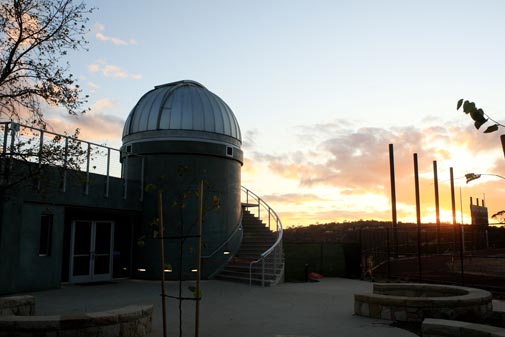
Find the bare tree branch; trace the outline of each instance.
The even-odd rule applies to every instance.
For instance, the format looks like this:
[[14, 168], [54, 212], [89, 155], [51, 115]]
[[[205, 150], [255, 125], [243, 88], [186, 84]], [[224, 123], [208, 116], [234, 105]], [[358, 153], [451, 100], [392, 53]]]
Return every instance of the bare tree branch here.
[[[40, 110], [42, 102], [63, 107], [71, 114], [78, 114], [86, 111], [83, 107], [87, 102], [87, 95], [83, 97], [82, 91], [69, 71], [69, 64], [61, 60], [69, 50], [85, 50], [88, 16], [95, 8], [89, 8], [83, 3], [77, 3], [73, 0], [13, 0], [11, 1], [2, 1], [0, 5], [0, 118], [14, 118], [20, 121], [38, 124], [44, 127], [43, 115]], [[30, 113], [28, 117], [21, 115], [21, 109]]]

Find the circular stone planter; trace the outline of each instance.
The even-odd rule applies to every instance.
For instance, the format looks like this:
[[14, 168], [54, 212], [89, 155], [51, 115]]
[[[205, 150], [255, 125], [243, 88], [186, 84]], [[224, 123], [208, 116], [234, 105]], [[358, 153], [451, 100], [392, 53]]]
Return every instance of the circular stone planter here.
[[479, 289], [464, 287], [444, 285], [405, 283], [374, 283], [372, 294], [355, 294], [355, 314], [368, 317], [399, 321], [420, 322], [426, 318], [433, 318], [470, 321], [480, 321], [492, 315], [492, 295], [487, 291]]

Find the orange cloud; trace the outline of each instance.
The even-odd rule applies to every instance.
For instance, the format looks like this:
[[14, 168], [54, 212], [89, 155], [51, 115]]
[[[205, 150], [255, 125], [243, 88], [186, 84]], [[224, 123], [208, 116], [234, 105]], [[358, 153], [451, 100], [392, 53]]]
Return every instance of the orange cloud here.
[[117, 78], [125, 78], [138, 79], [142, 78], [142, 74], [132, 74], [128, 73], [119, 67], [119, 66], [107, 64], [105, 61], [98, 61], [97, 63], [89, 64], [88, 67], [88, 71], [92, 73], [101, 73], [104, 77]]
[[[58, 133], [70, 133], [78, 127], [80, 130], [80, 139], [96, 142], [115, 142], [116, 145], [120, 142], [122, 130], [124, 124], [124, 120], [108, 112], [114, 110], [116, 106], [115, 102], [109, 99], [103, 99], [96, 102], [90, 107], [90, 111], [80, 116], [73, 116], [63, 113], [58, 114], [54, 112], [48, 118], [48, 125], [51, 130]], [[110, 146], [114, 144], [107, 144]]]
[[[437, 126], [380, 128], [374, 127], [352, 127], [351, 123], [337, 121], [327, 124], [320, 124], [299, 128], [299, 151], [276, 154], [263, 153], [252, 147], [250, 154], [253, 163], [262, 163], [270, 173], [294, 183], [293, 190], [300, 190], [294, 194], [289, 191], [282, 195], [272, 195], [264, 198], [280, 213], [287, 217], [287, 221], [299, 224], [356, 219], [391, 219], [389, 156], [388, 144], [394, 144], [398, 220], [415, 222], [416, 218], [413, 153], [418, 153], [420, 181], [420, 200], [422, 221], [435, 221], [433, 161], [438, 161], [439, 189], [442, 222], [452, 222], [451, 197], [449, 181], [449, 167], [453, 166], [456, 179], [456, 194], [457, 222], [461, 220], [461, 203], [463, 207], [463, 216], [466, 223], [470, 223], [469, 206], [469, 197], [485, 193], [490, 214], [505, 208], [499, 205], [501, 188], [497, 187], [498, 182], [490, 183], [479, 182], [479, 189], [466, 185], [463, 178], [464, 174], [478, 168], [482, 171], [505, 172], [505, 164], [498, 137], [485, 135], [475, 130], [473, 126], [465, 127], [453, 124], [442, 124]], [[309, 200], [305, 196], [314, 196], [322, 198]], [[327, 190], [325, 197], [321, 197], [321, 189]], [[327, 194], [333, 203], [327, 202]], [[293, 204], [299, 205], [293, 211]], [[505, 182], [500, 182], [505, 189]]]
[[108, 36], [102, 33], [105, 29], [104, 25], [99, 23], [94, 26], [93, 30], [98, 30], [95, 34], [96, 38], [101, 41], [110, 42], [116, 45], [120, 45], [124, 46], [131, 45], [135, 45], [136, 41], [133, 39], [125, 40], [115, 37]]

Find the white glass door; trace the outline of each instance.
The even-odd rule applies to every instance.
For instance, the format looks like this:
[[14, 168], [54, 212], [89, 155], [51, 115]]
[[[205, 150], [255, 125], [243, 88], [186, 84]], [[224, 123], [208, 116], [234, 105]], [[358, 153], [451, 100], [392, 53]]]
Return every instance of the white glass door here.
[[71, 245], [70, 274], [69, 281], [74, 283], [100, 281], [104, 281], [112, 279], [112, 261], [114, 230], [114, 223], [110, 221], [73, 221], [71, 231]]

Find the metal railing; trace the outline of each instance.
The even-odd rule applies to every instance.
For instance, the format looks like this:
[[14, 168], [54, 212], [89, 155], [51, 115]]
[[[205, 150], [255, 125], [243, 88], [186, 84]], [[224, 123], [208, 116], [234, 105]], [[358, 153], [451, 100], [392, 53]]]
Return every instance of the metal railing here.
[[[260, 270], [259, 270], [261, 285], [265, 287], [266, 276], [272, 279], [272, 284], [277, 284], [282, 278], [284, 269], [282, 241], [283, 231], [281, 220], [275, 211], [262, 199], [244, 186], [242, 186], [242, 193], [245, 194], [245, 203], [242, 205], [249, 210], [251, 210], [254, 215], [267, 225], [269, 229], [276, 233], [276, 239], [272, 246], [262, 253], [258, 259], [249, 263], [249, 284], [252, 285], [253, 277], [253, 266], [261, 264]], [[265, 264], [270, 264], [270, 272], [266, 272]]]
[[[120, 164], [121, 151], [104, 145], [78, 139], [76, 135], [61, 134], [11, 121], [2, 121], [0, 125], [0, 155], [2, 159], [15, 159], [37, 165], [39, 170], [45, 165], [64, 168], [60, 185], [63, 192], [67, 190], [67, 171], [74, 170], [84, 174], [84, 194], [88, 196], [90, 183], [90, 174], [101, 175], [105, 177], [104, 196], [109, 198], [110, 186], [110, 177], [123, 179], [123, 196], [126, 200], [128, 193], [128, 180], [126, 174], [128, 167], [128, 157], [124, 163]], [[143, 174], [141, 173], [135, 183], [139, 184], [139, 199], [143, 200]], [[144, 160], [141, 156], [142, 166]]]

